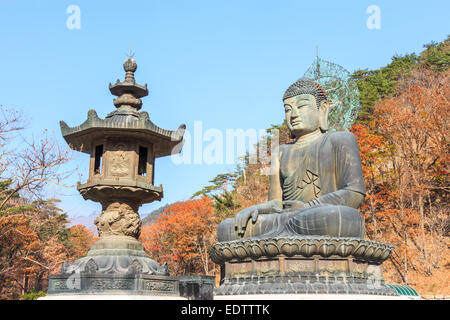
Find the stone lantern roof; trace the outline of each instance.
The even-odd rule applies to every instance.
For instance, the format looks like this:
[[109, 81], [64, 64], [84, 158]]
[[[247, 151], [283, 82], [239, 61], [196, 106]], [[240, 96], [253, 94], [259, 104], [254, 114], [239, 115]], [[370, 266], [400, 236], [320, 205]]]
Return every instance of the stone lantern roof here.
[[105, 119], [99, 118], [95, 110], [92, 109], [88, 111], [87, 120], [79, 126], [69, 127], [64, 121], [60, 121], [60, 126], [62, 134], [67, 143], [75, 150], [87, 153], [91, 153], [91, 145], [92, 141], [104, 137], [118, 134], [123, 137], [139, 138], [151, 142], [154, 146], [154, 154], [155, 158], [166, 156], [172, 153], [178, 153], [182, 150], [183, 137], [186, 126], [183, 124], [179, 126], [177, 130], [168, 130], [158, 127], [151, 121], [148, 112], [139, 112], [142, 106], [142, 102], [140, 98], [147, 96], [148, 92], [147, 83], [143, 86], [136, 83], [134, 76], [137, 66], [136, 62], [131, 56], [122, 64], [126, 73], [124, 82], [117, 81], [115, 84], [109, 84], [109, 88], [112, 94], [119, 98], [114, 99], [114, 104], [117, 109], [107, 115]]
[[95, 110], [88, 110], [87, 120], [78, 126], [70, 127], [63, 121], [60, 122], [61, 131], [64, 138], [72, 149], [91, 155], [89, 177], [85, 184], [79, 183], [77, 188], [85, 199], [106, 203], [111, 199], [119, 199], [139, 206], [163, 198], [163, 192], [162, 185], [154, 186], [155, 159], [181, 152], [184, 141], [185, 124], [180, 125], [178, 129], [173, 131], [164, 129], [157, 126], [151, 121], [148, 113], [144, 111], [139, 111], [142, 107], [141, 98], [148, 95], [147, 83], [143, 86], [136, 83], [134, 73], [137, 68], [136, 61], [130, 56], [124, 63], [125, 77], [124, 81], [117, 80], [116, 84], [109, 84], [109, 88], [112, 94], [118, 97], [114, 99], [114, 104], [117, 109], [107, 115], [105, 119], [99, 118]]

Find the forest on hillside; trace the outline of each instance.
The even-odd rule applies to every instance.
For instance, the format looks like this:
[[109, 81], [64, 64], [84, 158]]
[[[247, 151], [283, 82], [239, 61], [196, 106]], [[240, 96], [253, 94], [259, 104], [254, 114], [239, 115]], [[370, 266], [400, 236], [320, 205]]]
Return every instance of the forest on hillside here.
[[[386, 282], [393, 284], [406, 284], [412, 286], [421, 294], [450, 294], [450, 223], [448, 193], [450, 189], [448, 172], [449, 168], [450, 70], [450, 37], [441, 42], [426, 44], [420, 54], [395, 55], [388, 65], [377, 70], [356, 70], [352, 76], [358, 86], [362, 109], [350, 130], [356, 136], [359, 146], [367, 194], [360, 211], [366, 222], [366, 238], [389, 243], [396, 246], [392, 256], [384, 265]], [[267, 163], [250, 163], [248, 154], [241, 165], [233, 172], [222, 173], [213, 178], [208, 185], [194, 194], [191, 200], [177, 203], [165, 209], [157, 221], [143, 228], [141, 239], [148, 253], [158, 261], [169, 263], [169, 269], [178, 275], [195, 274], [218, 274], [218, 268], [208, 257], [207, 250], [216, 240], [216, 228], [221, 221], [234, 215], [244, 208], [267, 201], [268, 175], [264, 174]], [[291, 142], [286, 123], [271, 125], [279, 131], [280, 144]]]
[[[448, 172], [449, 166], [450, 72], [450, 37], [441, 42], [427, 44], [421, 53], [394, 56], [389, 64], [377, 70], [359, 70], [353, 73], [353, 79], [357, 82], [362, 109], [351, 129], [359, 144], [367, 195], [360, 210], [366, 222], [366, 238], [386, 242], [396, 246], [393, 255], [385, 264], [386, 283], [408, 284], [422, 294], [450, 294], [450, 224], [448, 194], [450, 188]], [[16, 110], [0, 105], [0, 299], [33, 299], [46, 293], [48, 275], [59, 273], [63, 261], [71, 262], [86, 254], [95, 237], [83, 226], [67, 227], [68, 215], [58, 208], [58, 199], [46, 198], [46, 187], [50, 184], [60, 184], [66, 176], [74, 173], [61, 171], [61, 165], [70, 161], [70, 153], [44, 132], [38, 140], [25, 141], [19, 133], [27, 126], [22, 114]], [[208, 250], [216, 240], [217, 225], [223, 220], [234, 215], [242, 209], [267, 200], [268, 176], [264, 174], [267, 164], [250, 163], [248, 154], [236, 171], [219, 174], [187, 201], [180, 201], [152, 213], [145, 221], [140, 238], [148, 254], [160, 263], [168, 262], [171, 275], [205, 274], [218, 275], [218, 267], [209, 259]], [[291, 142], [286, 123], [272, 125], [280, 131], [280, 143]]]
[[48, 275], [60, 272], [62, 261], [72, 261], [85, 255], [95, 239], [91, 232], [81, 225], [68, 227], [68, 215], [58, 207], [58, 199], [46, 198], [48, 184], [61, 184], [65, 177], [74, 172], [65, 172], [61, 170], [61, 165], [70, 161], [71, 156], [69, 151], [59, 145], [56, 139], [43, 132], [39, 139], [25, 140], [21, 134], [26, 127], [27, 122], [19, 111], [0, 105], [0, 299], [33, 299], [46, 294], [48, 282]]

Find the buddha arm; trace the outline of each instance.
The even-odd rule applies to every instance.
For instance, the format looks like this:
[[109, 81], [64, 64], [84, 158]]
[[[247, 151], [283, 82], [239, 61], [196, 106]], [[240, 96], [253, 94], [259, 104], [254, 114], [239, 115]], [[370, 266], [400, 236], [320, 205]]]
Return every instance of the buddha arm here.
[[277, 200], [281, 201], [283, 200], [282, 195], [283, 191], [282, 191], [280, 175], [280, 160], [282, 151], [279, 149], [275, 149], [271, 156], [271, 162], [269, 179], [268, 198], [269, 201], [273, 200]]
[[357, 209], [363, 202], [365, 195], [365, 189], [358, 146], [354, 135], [348, 132], [340, 132], [334, 134], [331, 139], [336, 167], [336, 190], [325, 194], [306, 203], [309, 206], [313, 206], [321, 204], [342, 205], [351, 207]]
[[279, 158], [281, 155], [276, 149], [272, 154], [269, 181], [268, 202], [258, 204], [244, 209], [237, 213], [236, 217], [234, 219], [234, 227], [237, 232], [237, 237], [243, 237], [248, 224], [249, 222], [251, 226], [250, 217], [254, 224], [255, 223], [259, 214], [265, 214], [278, 213], [282, 212], [283, 205], [282, 204], [282, 191], [280, 181], [280, 169]]
[[356, 209], [360, 206], [364, 199], [364, 194], [350, 190], [342, 189], [334, 192], [323, 195], [315, 199], [309, 201], [305, 204], [310, 207], [322, 204], [341, 205], [351, 207]]

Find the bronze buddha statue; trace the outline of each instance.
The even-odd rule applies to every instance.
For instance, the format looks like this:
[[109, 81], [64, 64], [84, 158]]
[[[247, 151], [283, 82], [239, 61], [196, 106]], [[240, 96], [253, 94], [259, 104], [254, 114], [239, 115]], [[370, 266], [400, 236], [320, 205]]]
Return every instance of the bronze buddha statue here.
[[365, 189], [358, 146], [354, 135], [349, 132], [328, 132], [328, 117], [329, 105], [326, 92], [321, 85], [307, 78], [302, 78], [291, 85], [286, 91], [283, 98], [286, 122], [294, 142], [282, 145], [272, 154], [269, 182], [268, 202], [242, 209], [234, 218], [224, 220], [218, 227], [218, 240], [222, 242], [244, 238], [262, 238], [278, 236], [323, 236], [364, 238], [364, 221], [358, 210], [365, 196]]

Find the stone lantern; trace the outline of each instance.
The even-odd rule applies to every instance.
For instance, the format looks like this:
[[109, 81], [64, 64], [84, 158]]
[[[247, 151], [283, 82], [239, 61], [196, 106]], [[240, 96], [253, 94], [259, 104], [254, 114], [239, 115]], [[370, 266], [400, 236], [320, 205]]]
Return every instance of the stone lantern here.
[[84, 199], [102, 203], [102, 213], [95, 221], [100, 239], [91, 248], [86, 257], [81, 258], [71, 265], [63, 264], [61, 275], [49, 277], [49, 294], [114, 292], [159, 295], [180, 295], [180, 279], [169, 277], [167, 264], [161, 265], [148, 257], [138, 239], [141, 229], [141, 221], [137, 209], [144, 204], [163, 198], [163, 187], [154, 185], [155, 159], [180, 152], [182, 147], [185, 125], [180, 125], [176, 131], [165, 130], [157, 126], [151, 121], [148, 113], [144, 111], [139, 112], [142, 106], [142, 98], [148, 95], [147, 83], [143, 86], [136, 83], [134, 75], [138, 65], [131, 56], [122, 64], [126, 73], [124, 81], [109, 85], [110, 92], [115, 95], [114, 104], [117, 109], [107, 115], [105, 119], [99, 118], [95, 110], [89, 110], [87, 120], [79, 126], [69, 127], [64, 121], [60, 122], [62, 135], [71, 148], [90, 155], [89, 179], [84, 183], [79, 183], [77, 188]]
[[159, 200], [164, 196], [162, 186], [154, 186], [154, 166], [156, 158], [170, 155], [173, 150], [180, 153], [185, 125], [181, 125], [176, 131], [171, 131], [160, 128], [151, 122], [147, 111], [139, 112], [142, 106], [141, 98], [148, 95], [147, 83], [144, 87], [136, 83], [134, 76], [137, 66], [135, 60], [130, 57], [123, 64], [126, 75], [124, 81], [109, 85], [110, 92], [117, 97], [113, 102], [117, 109], [107, 115], [104, 120], [99, 118], [94, 110], [89, 110], [87, 120], [79, 126], [70, 128], [61, 120], [61, 130], [64, 138], [72, 149], [90, 154], [89, 178], [85, 184], [79, 184], [77, 188], [84, 199], [102, 203], [103, 213], [95, 220], [100, 238], [120, 236], [132, 237], [133, 241], [139, 236], [141, 224], [137, 210], [143, 204]]

